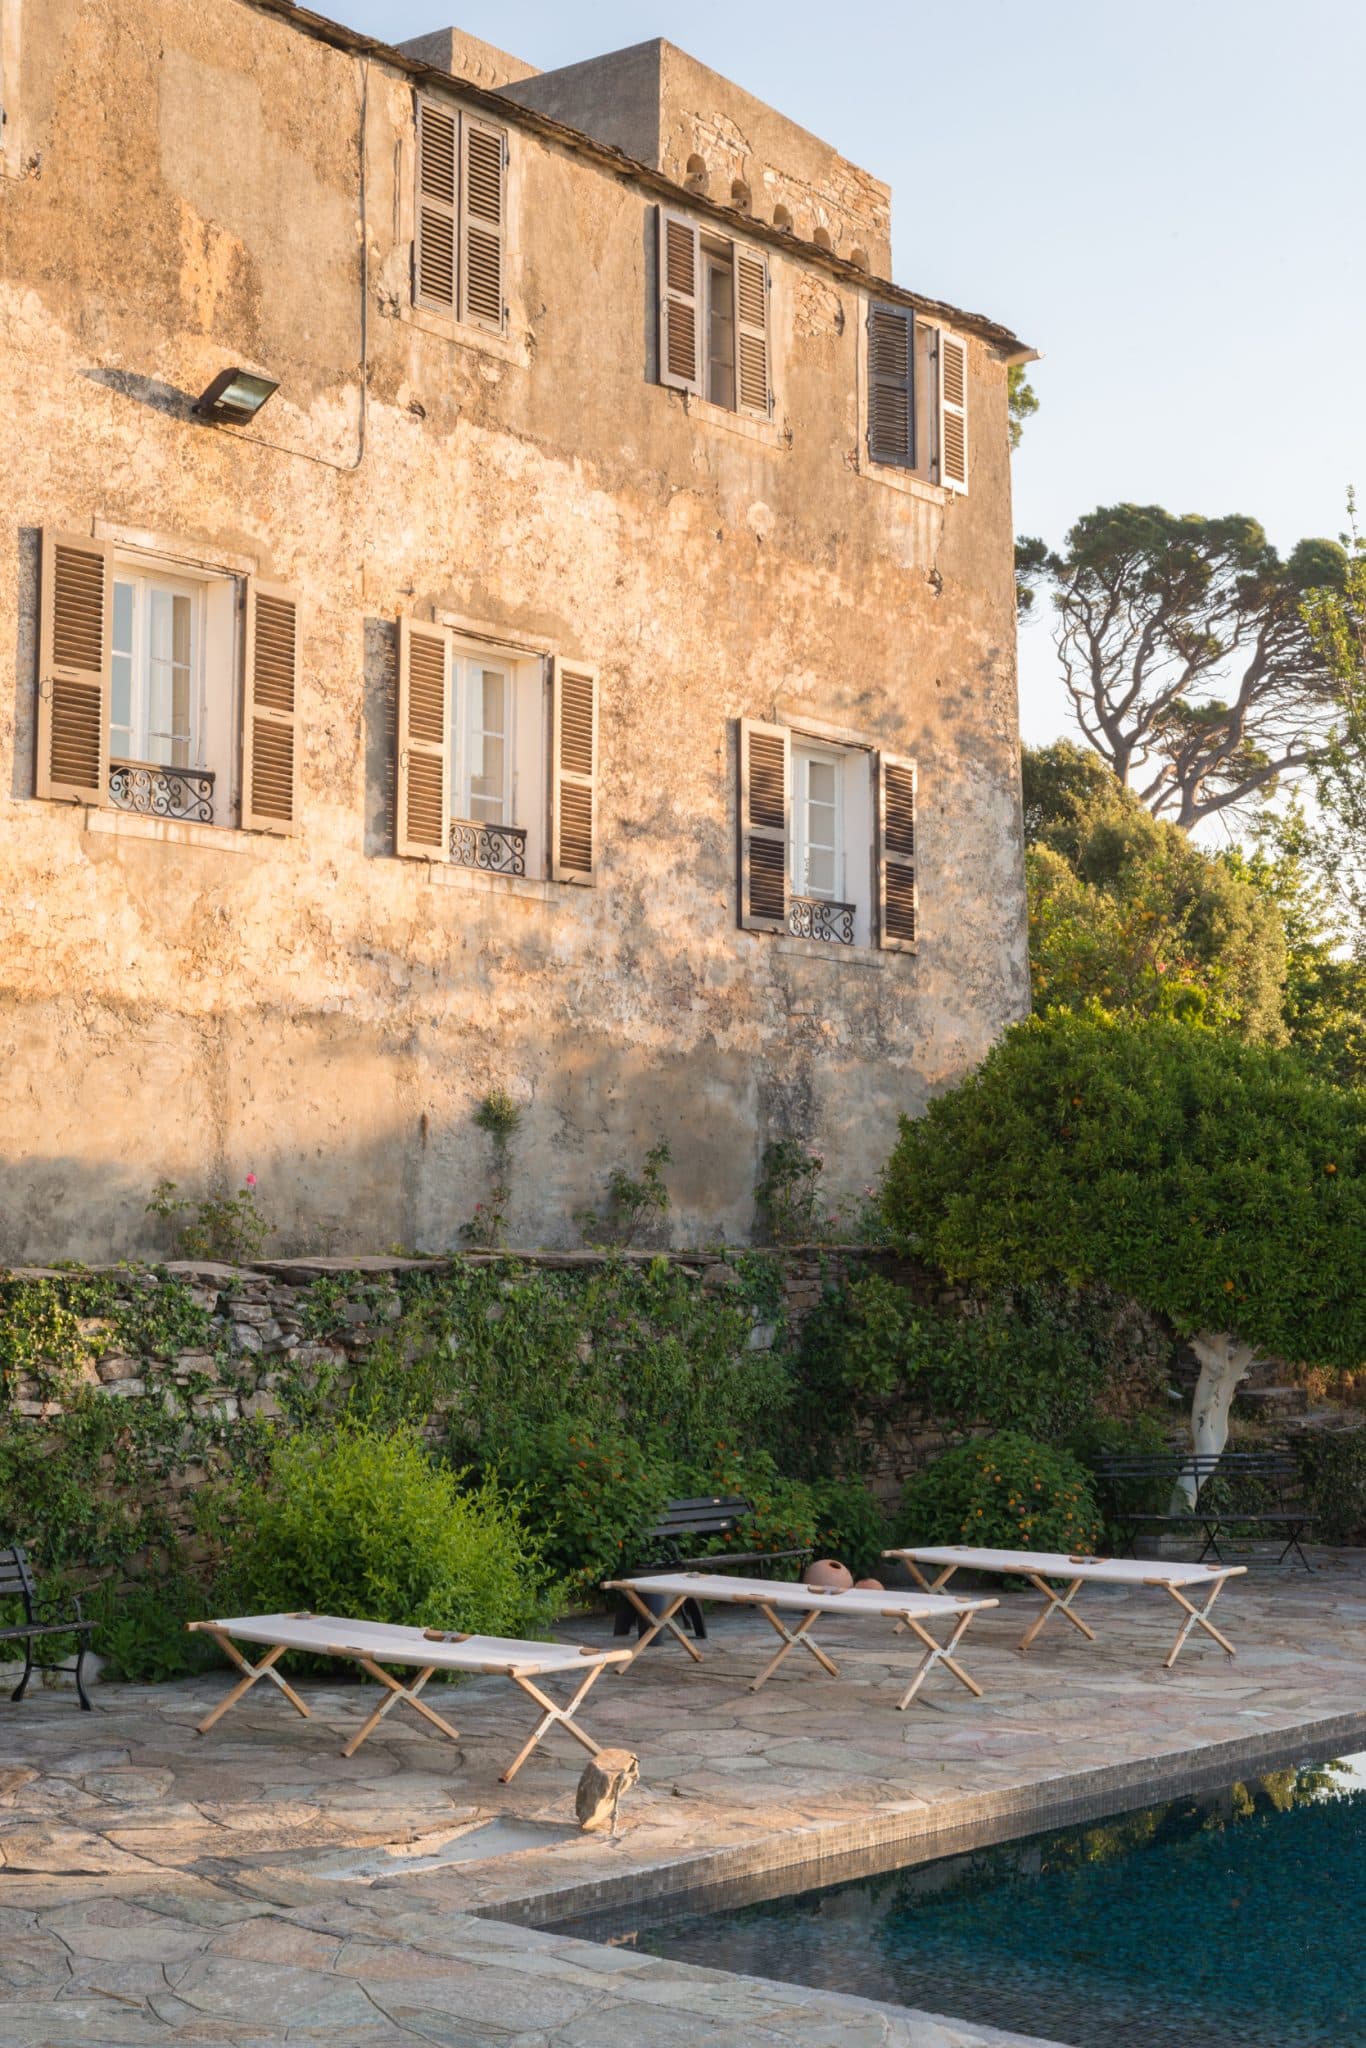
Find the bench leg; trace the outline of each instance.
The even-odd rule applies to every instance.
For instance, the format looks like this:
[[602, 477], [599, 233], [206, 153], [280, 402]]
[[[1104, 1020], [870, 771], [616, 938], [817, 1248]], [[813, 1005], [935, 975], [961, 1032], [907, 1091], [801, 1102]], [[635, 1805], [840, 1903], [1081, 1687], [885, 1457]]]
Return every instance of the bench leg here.
[[25, 1638], [25, 1663], [24, 1670], [18, 1683], [11, 1693], [11, 1700], [16, 1703], [23, 1700], [33, 1669], [32, 1639]]
[[693, 1596], [677, 1595], [662, 1614], [655, 1615], [633, 1586], [619, 1589], [644, 1620], [630, 1664], [623, 1663], [614, 1667], [619, 1675], [630, 1669], [635, 1660], [661, 1630], [667, 1628], [695, 1662], [702, 1662], [701, 1654], [687, 1638], [674, 1618]]
[[941, 1662], [974, 1697], [982, 1698], [982, 1689], [956, 1660], [953, 1654], [972, 1620], [975, 1610], [968, 1609], [959, 1617], [947, 1642], [940, 1644], [917, 1618], [908, 1617], [897, 1626], [904, 1626], [915, 1634], [925, 1646], [925, 1653], [909, 1687], [898, 1704], [899, 1710], [904, 1710], [918, 1693], [930, 1671]]
[[357, 1657], [357, 1661], [369, 1676], [388, 1689], [388, 1695], [371, 1715], [357, 1734], [341, 1751], [343, 1757], [349, 1757], [355, 1753], [393, 1706], [402, 1701], [413, 1707], [415, 1711], [452, 1740], [459, 1740], [458, 1731], [417, 1696], [433, 1675], [436, 1666], [422, 1668], [413, 1683], [406, 1687], [383, 1667], [366, 1657]]
[[1021, 1653], [1026, 1652], [1054, 1611], [1069, 1621], [1088, 1641], [1096, 1641], [1095, 1632], [1072, 1611], [1072, 1604], [1084, 1580], [1076, 1578], [1068, 1587], [1065, 1594], [1060, 1596], [1044, 1577], [1037, 1573], [1023, 1574], [1043, 1596], [1045, 1604], [1017, 1647]]
[[1278, 1565], [1283, 1562], [1293, 1550], [1306, 1571], [1315, 1572], [1318, 1568], [1309, 1561], [1302, 1548], [1301, 1537], [1305, 1524], [1301, 1523], [1292, 1526], [1291, 1532], [1277, 1561]]
[[500, 1782], [510, 1783], [551, 1725], [560, 1725], [594, 1756], [600, 1754], [600, 1747], [572, 1718], [588, 1691], [607, 1666], [598, 1664], [591, 1667], [574, 1695], [564, 1707], [557, 1706], [528, 1676], [514, 1671], [509, 1674], [515, 1684], [543, 1710], [542, 1720], [509, 1766], [500, 1776]]
[[78, 1638], [78, 1644], [74, 1672], [76, 1686], [80, 1708], [84, 1711], [93, 1711], [85, 1689], [83, 1674], [83, 1666], [88, 1647], [88, 1638], [82, 1633]]
[[288, 1646], [281, 1644], [273, 1647], [258, 1665], [253, 1666], [237, 1649], [230, 1639], [218, 1629], [206, 1629], [229, 1660], [246, 1675], [197, 1727], [196, 1732], [204, 1734], [263, 1677], [268, 1678], [286, 1697], [302, 1717], [311, 1718], [310, 1710], [273, 1666]]
[[1237, 1654], [1233, 1645], [1208, 1619], [1209, 1613], [1225, 1582], [1221, 1577], [1213, 1582], [1203, 1608], [1197, 1609], [1178, 1587], [1163, 1580], [1165, 1589], [1189, 1617], [1183, 1622], [1172, 1650], [1164, 1662], [1164, 1668], [1170, 1670], [1193, 1627], [1198, 1624], [1221, 1646], [1230, 1658]]
[[759, 1603], [760, 1611], [783, 1640], [783, 1646], [763, 1671], [748, 1687], [751, 1692], [757, 1691], [773, 1673], [793, 1648], [799, 1645], [807, 1650], [830, 1675], [838, 1676], [838, 1666], [814, 1641], [808, 1632], [822, 1610], [809, 1610], [799, 1622], [795, 1630], [789, 1631], [776, 1610], [769, 1603]]

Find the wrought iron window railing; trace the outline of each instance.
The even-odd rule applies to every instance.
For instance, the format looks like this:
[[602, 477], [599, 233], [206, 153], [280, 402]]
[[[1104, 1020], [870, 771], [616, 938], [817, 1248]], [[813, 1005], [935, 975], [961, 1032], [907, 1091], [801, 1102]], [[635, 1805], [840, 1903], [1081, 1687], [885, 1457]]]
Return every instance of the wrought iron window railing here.
[[813, 940], [849, 945], [854, 943], [855, 905], [826, 900], [791, 896], [788, 905], [788, 928], [790, 935]]
[[193, 770], [121, 760], [109, 761], [109, 799], [114, 808], [170, 820], [212, 823], [215, 773], [207, 770]]
[[456, 819], [450, 823], [450, 857], [453, 863], [491, 873], [524, 876], [526, 872], [526, 830], [521, 828]]

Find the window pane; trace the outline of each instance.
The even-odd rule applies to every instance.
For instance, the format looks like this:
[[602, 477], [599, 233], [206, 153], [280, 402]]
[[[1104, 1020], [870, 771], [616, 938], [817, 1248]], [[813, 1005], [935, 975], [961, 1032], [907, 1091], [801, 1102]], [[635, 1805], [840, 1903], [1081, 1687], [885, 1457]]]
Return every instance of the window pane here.
[[132, 662], [129, 654], [114, 653], [111, 662], [111, 752], [126, 758], [131, 748], [132, 702]]
[[131, 654], [132, 646], [135, 590], [130, 583], [116, 581], [114, 587], [112, 647], [115, 651], [126, 655]]
[[478, 818], [499, 822], [503, 822], [505, 743], [501, 737], [484, 735], [479, 739], [477, 753], [472, 750], [470, 787], [471, 803], [480, 807], [472, 813]]
[[810, 760], [808, 764], [808, 791], [811, 802], [834, 808], [836, 797], [836, 771], [833, 763], [825, 760]]
[[484, 669], [482, 673], [482, 724], [484, 733], [504, 735], [506, 731], [506, 678], [502, 671]]
[[710, 258], [707, 263], [707, 395], [713, 403], [733, 409], [735, 404], [733, 273], [730, 262]]
[[168, 765], [187, 766], [189, 757], [190, 673], [189, 667], [191, 599], [186, 595], [154, 586], [149, 590], [149, 644], [147, 690], [147, 759]]
[[807, 874], [806, 881], [807, 893], [832, 899], [835, 893], [835, 852], [833, 847], [818, 847], [812, 844], [807, 851]]

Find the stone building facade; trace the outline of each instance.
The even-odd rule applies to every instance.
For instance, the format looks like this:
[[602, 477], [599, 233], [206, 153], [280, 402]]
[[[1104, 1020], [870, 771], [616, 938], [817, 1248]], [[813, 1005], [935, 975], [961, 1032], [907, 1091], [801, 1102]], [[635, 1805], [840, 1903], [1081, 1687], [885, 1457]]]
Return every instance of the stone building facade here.
[[510, 1216], [514, 1243], [563, 1245], [609, 1173], [666, 1138], [676, 1240], [745, 1234], [765, 1143], [789, 1135], [824, 1150], [837, 1189], [877, 1173], [896, 1121], [973, 1064], [1027, 1001], [1015, 683], [1006, 366], [1027, 353], [1005, 328], [890, 283], [890, 192], [815, 138], [664, 42], [546, 74], [450, 29], [390, 50], [277, 0], [0, 0], [0, 1258], [115, 1257], [153, 1244], [144, 1204], [161, 1177], [192, 1193], [254, 1172], [281, 1251], [451, 1245], [483, 1192], [490, 1162], [472, 1112], [495, 1089], [519, 1102]]

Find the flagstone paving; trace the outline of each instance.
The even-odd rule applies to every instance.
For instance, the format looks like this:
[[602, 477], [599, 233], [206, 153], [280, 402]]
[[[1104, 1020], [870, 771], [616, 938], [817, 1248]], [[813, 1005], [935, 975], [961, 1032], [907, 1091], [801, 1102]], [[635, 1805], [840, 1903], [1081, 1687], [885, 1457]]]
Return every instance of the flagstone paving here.
[[[1100, 1635], [1094, 1646], [1053, 1622], [1025, 1659], [1014, 1650], [1033, 1600], [1012, 1596], [972, 1624], [962, 1655], [987, 1694], [980, 1702], [939, 1672], [906, 1714], [894, 1708], [917, 1652], [887, 1630], [831, 1618], [821, 1635], [842, 1669], [833, 1681], [798, 1651], [757, 1695], [746, 1690], [772, 1642], [760, 1620], [717, 1612], [701, 1667], [664, 1643], [590, 1693], [582, 1717], [597, 1740], [636, 1749], [643, 1769], [615, 1841], [575, 1831], [572, 1796], [584, 1755], [556, 1730], [508, 1788], [496, 1776], [529, 1729], [504, 1682], [478, 1680], [442, 1694], [441, 1709], [461, 1732], [453, 1745], [399, 1707], [350, 1761], [337, 1752], [374, 1703], [371, 1687], [302, 1680], [315, 1719], [305, 1722], [263, 1684], [204, 1738], [193, 1727], [229, 1685], [226, 1673], [167, 1687], [99, 1686], [90, 1716], [64, 1691], [34, 1691], [20, 1707], [0, 1701], [0, 2044], [36, 2048], [178, 2042], [510, 2043], [519, 2048], [765, 2048], [904, 2043], [906, 2048], [974, 2048], [1019, 2037], [837, 1995], [726, 1975], [556, 1935], [552, 1923], [605, 1901], [630, 1905], [667, 1891], [744, 1876], [785, 1889], [784, 1869], [855, 1850], [894, 1860], [896, 1845], [950, 1826], [994, 1820], [1021, 1833], [1076, 1799], [1117, 1809], [1205, 1766], [1236, 1776], [1271, 1748], [1366, 1748], [1366, 1554], [1319, 1552], [1316, 1574], [1259, 1563], [1220, 1603], [1238, 1660], [1193, 1640], [1170, 1675], [1160, 1668], [1180, 1617], [1158, 1593], [1097, 1588], [1086, 1609]], [[565, 1633], [601, 1642], [607, 1624], [591, 1621]]]

